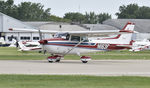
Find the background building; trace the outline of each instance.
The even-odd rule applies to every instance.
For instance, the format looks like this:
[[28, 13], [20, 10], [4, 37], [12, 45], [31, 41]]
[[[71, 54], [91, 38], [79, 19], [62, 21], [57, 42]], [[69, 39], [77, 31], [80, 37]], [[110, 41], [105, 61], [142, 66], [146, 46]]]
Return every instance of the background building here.
[[[39, 39], [39, 33], [26, 32], [18, 31], [19, 32], [10, 31], [7, 29], [14, 28], [24, 28], [39, 29], [45, 30], [60, 31], [70, 31], [77, 30], [75, 31], [80, 30], [86, 30], [86, 29], [81, 27], [77, 25], [71, 25], [67, 23], [63, 23], [59, 22], [61, 23], [57, 22], [59, 23], [53, 22], [23, 22], [13, 18], [2, 13], [0, 13], [0, 37], [4, 37], [5, 41], [9, 43], [13, 40], [11, 39], [14, 38], [18, 41], [24, 41], [28, 40], [33, 41], [38, 41]], [[51, 34], [46, 33], [42, 34], [43, 39], [44, 38], [49, 38], [53, 36], [49, 35]], [[61, 28], [60, 26], [61, 24]]]
[[135, 31], [139, 32], [138, 34], [134, 34], [134, 40], [137, 40], [150, 39], [150, 27], [149, 23], [150, 25], [150, 20], [148, 19], [111, 19], [104, 21], [103, 24], [84, 24], [84, 26], [89, 27], [93, 30], [120, 30], [124, 27], [127, 22], [131, 22], [135, 23]]
[[[18, 41], [21, 40], [33, 40], [35, 36], [36, 37], [38, 37], [38, 33], [34, 33], [22, 32], [18, 32], [10, 31], [7, 29], [14, 28], [34, 28], [32, 27], [27, 25], [18, 20], [4, 14], [0, 13], [0, 37], [4, 37], [5, 41], [7, 42], [11, 42], [12, 40], [12, 38], [14, 38], [18, 40]], [[36, 38], [35, 39], [38, 39]]]

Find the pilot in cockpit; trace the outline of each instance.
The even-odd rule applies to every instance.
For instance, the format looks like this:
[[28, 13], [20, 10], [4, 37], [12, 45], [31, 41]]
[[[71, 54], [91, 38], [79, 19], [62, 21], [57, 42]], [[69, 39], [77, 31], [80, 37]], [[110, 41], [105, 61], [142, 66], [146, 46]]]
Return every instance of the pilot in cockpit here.
[[56, 33], [54, 36], [54, 38], [62, 38], [66, 40], [69, 40], [70, 36], [68, 33]]

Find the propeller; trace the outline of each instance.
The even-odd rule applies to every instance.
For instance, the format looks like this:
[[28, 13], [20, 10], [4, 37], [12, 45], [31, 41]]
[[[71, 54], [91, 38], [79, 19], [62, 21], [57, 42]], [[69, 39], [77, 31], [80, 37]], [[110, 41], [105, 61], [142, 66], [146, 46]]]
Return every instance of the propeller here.
[[[43, 40], [42, 35], [42, 33], [39, 29], [39, 36], [41, 42]], [[42, 51], [44, 54], [45, 56], [46, 50], [44, 50], [44, 44], [43, 43], [39, 43], [42, 45]]]

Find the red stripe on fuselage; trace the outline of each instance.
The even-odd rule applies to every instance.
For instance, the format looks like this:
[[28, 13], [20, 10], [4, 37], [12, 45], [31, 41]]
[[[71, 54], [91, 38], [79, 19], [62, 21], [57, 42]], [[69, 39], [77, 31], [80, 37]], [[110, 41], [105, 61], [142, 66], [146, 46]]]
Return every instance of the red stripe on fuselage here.
[[61, 40], [62, 41], [67, 41], [63, 38], [52, 38], [50, 39], [45, 39], [43, 40], [52, 41], [57, 41]]
[[[118, 44], [114, 44], [110, 44], [107, 49], [110, 50], [119, 50], [126, 49], [130, 49], [130, 47], [125, 47], [117, 46]], [[96, 47], [98, 47], [98, 44], [94, 45], [79, 45], [76, 47], [85, 48], [98, 49], [100, 49]], [[52, 45], [63, 46], [67, 46], [74, 47], [76, 45], [74, 44], [75, 45], [69, 44], [52, 44], [49, 43], [45, 45]], [[120, 44], [118, 45], [130, 45], [128, 44]], [[102, 44], [103, 44], [103, 43], [102, 42]]]
[[120, 38], [121, 34], [117, 35], [116, 37], [112, 38], [108, 38], [98, 39], [99, 40], [103, 40], [112, 39], [116, 39]]

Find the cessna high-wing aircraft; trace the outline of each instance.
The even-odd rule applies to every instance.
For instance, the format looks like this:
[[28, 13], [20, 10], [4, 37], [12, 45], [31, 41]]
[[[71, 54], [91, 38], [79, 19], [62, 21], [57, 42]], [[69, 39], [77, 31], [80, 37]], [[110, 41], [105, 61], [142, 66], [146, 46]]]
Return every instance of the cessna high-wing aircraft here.
[[[107, 31], [65, 31], [61, 32], [55, 31], [42, 30], [28, 29], [12, 28], [8, 30], [15, 31], [22, 31], [35, 32], [39, 32], [40, 38], [41, 39], [39, 42], [42, 46], [44, 51], [46, 51], [52, 55], [48, 57], [48, 61], [51, 62], [59, 62], [65, 55], [70, 54], [75, 54], [80, 56], [80, 54], [88, 53], [93, 52], [105, 51], [110, 50], [115, 50], [130, 49], [132, 45], [132, 41], [131, 40], [132, 34], [134, 31], [134, 23], [132, 23], [128, 22], [122, 30], [118, 31], [119, 30]], [[88, 37], [92, 37], [103, 36], [105, 35], [117, 35], [116, 37], [112, 38], [107, 38], [99, 40], [89, 40]], [[54, 38], [48, 39], [42, 39], [42, 33], [47, 33], [56, 34]], [[87, 63], [90, 59], [91, 61], [91, 57], [87, 56], [81, 56], [80, 58], [83, 63]]]
[[18, 43], [19, 47], [19, 51], [42, 51], [42, 49], [40, 43], [38, 42], [24, 41], [19, 41]]
[[144, 41], [134, 41], [132, 47], [133, 48], [128, 51], [134, 51], [135, 52], [145, 50], [150, 50], [150, 41], [146, 39], [142, 40]]

